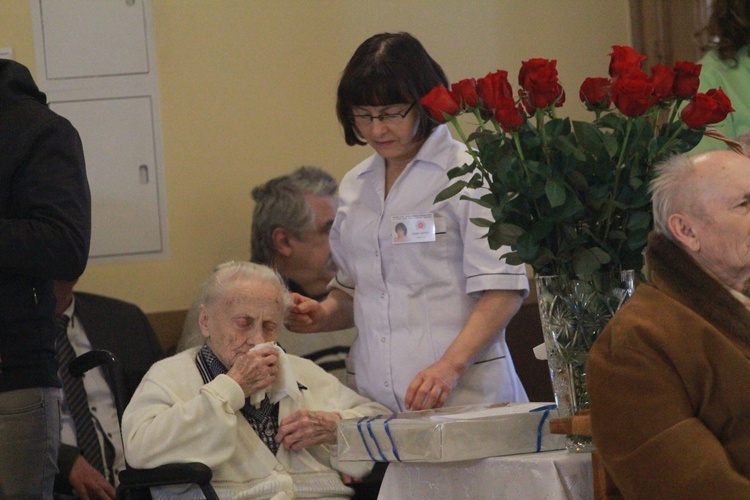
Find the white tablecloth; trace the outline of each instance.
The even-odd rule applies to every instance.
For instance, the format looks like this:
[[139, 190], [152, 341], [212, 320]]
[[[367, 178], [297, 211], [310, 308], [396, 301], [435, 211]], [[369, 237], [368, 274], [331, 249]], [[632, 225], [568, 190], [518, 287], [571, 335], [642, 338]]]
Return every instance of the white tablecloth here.
[[566, 499], [593, 499], [593, 477], [590, 453], [571, 453], [563, 450], [531, 454], [516, 455], [458, 462], [436, 463], [389, 463], [380, 491], [379, 500], [417, 499], [465, 499], [469, 500], [492, 499]]

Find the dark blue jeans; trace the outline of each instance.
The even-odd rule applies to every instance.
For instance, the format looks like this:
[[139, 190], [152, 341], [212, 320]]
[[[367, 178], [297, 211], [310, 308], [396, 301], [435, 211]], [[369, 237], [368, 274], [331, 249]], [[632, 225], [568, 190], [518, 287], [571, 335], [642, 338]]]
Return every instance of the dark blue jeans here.
[[57, 469], [57, 456], [60, 439], [60, 410], [61, 390], [57, 388], [31, 388], [0, 393], [0, 462], [0, 498], [47, 499], [52, 498], [53, 485]]

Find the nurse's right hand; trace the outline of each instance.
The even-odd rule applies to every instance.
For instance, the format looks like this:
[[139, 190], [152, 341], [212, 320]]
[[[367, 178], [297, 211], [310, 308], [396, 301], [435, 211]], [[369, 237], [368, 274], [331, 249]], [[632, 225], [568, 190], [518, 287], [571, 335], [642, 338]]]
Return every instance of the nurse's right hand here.
[[314, 333], [320, 331], [321, 325], [325, 318], [326, 312], [319, 302], [315, 300], [296, 293], [291, 293], [292, 302], [286, 323], [286, 327], [291, 331], [299, 333]]

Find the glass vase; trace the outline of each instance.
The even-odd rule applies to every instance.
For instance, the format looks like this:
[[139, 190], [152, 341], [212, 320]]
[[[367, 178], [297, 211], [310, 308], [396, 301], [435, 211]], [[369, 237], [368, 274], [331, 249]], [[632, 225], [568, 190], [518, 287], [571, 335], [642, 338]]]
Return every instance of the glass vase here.
[[[589, 350], [604, 327], [616, 312], [632, 294], [634, 289], [634, 271], [623, 272], [601, 273], [578, 277], [562, 276], [541, 276], [536, 278], [540, 314], [553, 389], [560, 417], [572, 416], [578, 411], [590, 407], [586, 385], [586, 361]], [[591, 438], [586, 436], [567, 436], [566, 447], [570, 452], [585, 452], [594, 450]]]

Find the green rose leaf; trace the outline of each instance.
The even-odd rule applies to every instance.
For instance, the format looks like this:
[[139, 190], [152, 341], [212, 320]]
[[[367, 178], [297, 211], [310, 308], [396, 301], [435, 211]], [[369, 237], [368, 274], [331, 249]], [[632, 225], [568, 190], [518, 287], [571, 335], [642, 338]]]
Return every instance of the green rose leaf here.
[[487, 219], [481, 218], [470, 218], [470, 222], [480, 227], [488, 228], [489, 227], [493, 224], [493, 221]]
[[550, 204], [552, 208], [555, 208], [561, 206], [565, 203], [566, 197], [564, 185], [555, 179], [548, 179], [545, 186], [545, 193]]
[[519, 237], [516, 246], [516, 250], [520, 259], [524, 262], [531, 262], [535, 260], [539, 253], [540, 245], [532, 238], [530, 233], [525, 233]]
[[588, 275], [597, 271], [605, 264], [609, 263], [611, 259], [608, 253], [597, 247], [592, 248], [581, 248], [574, 251], [573, 258], [573, 267], [576, 274], [580, 276], [583, 275]]
[[651, 212], [634, 212], [630, 214], [630, 218], [627, 224], [627, 229], [633, 231], [641, 229], [646, 229], [650, 228], [652, 220]]
[[526, 166], [530, 171], [538, 175], [543, 178], [549, 177], [552, 173], [552, 168], [547, 164], [536, 161], [527, 161]]
[[518, 252], [509, 252], [500, 256], [501, 259], [505, 259], [507, 264], [512, 265], [520, 265], [524, 263], [519, 257], [517, 253]]
[[[604, 142], [604, 137], [601, 131], [593, 124], [574, 120], [573, 125], [579, 148], [584, 151], [588, 151], [597, 156], [601, 152], [606, 150]], [[585, 157], [582, 161], [585, 161]]]
[[476, 162], [473, 162], [469, 164], [464, 164], [463, 166], [451, 168], [448, 172], [448, 178], [452, 180], [453, 179], [463, 176], [473, 171], [477, 168], [476, 166]]
[[524, 234], [523, 228], [509, 223], [499, 223], [495, 222], [490, 228], [487, 235], [491, 249], [496, 249], [502, 246], [515, 246], [519, 237]]
[[455, 183], [450, 185], [439, 193], [435, 198], [434, 203], [444, 201], [458, 194], [467, 186], [467, 182], [463, 181], [456, 181]]
[[583, 162], [586, 160], [586, 156], [584, 152], [576, 147], [570, 140], [569, 138], [564, 136], [559, 136], [556, 144], [559, 150], [566, 156], [572, 156], [579, 161]]
[[606, 151], [610, 158], [614, 159], [618, 154], [620, 150], [620, 144], [617, 137], [612, 134], [605, 134], [603, 137], [603, 141]]

